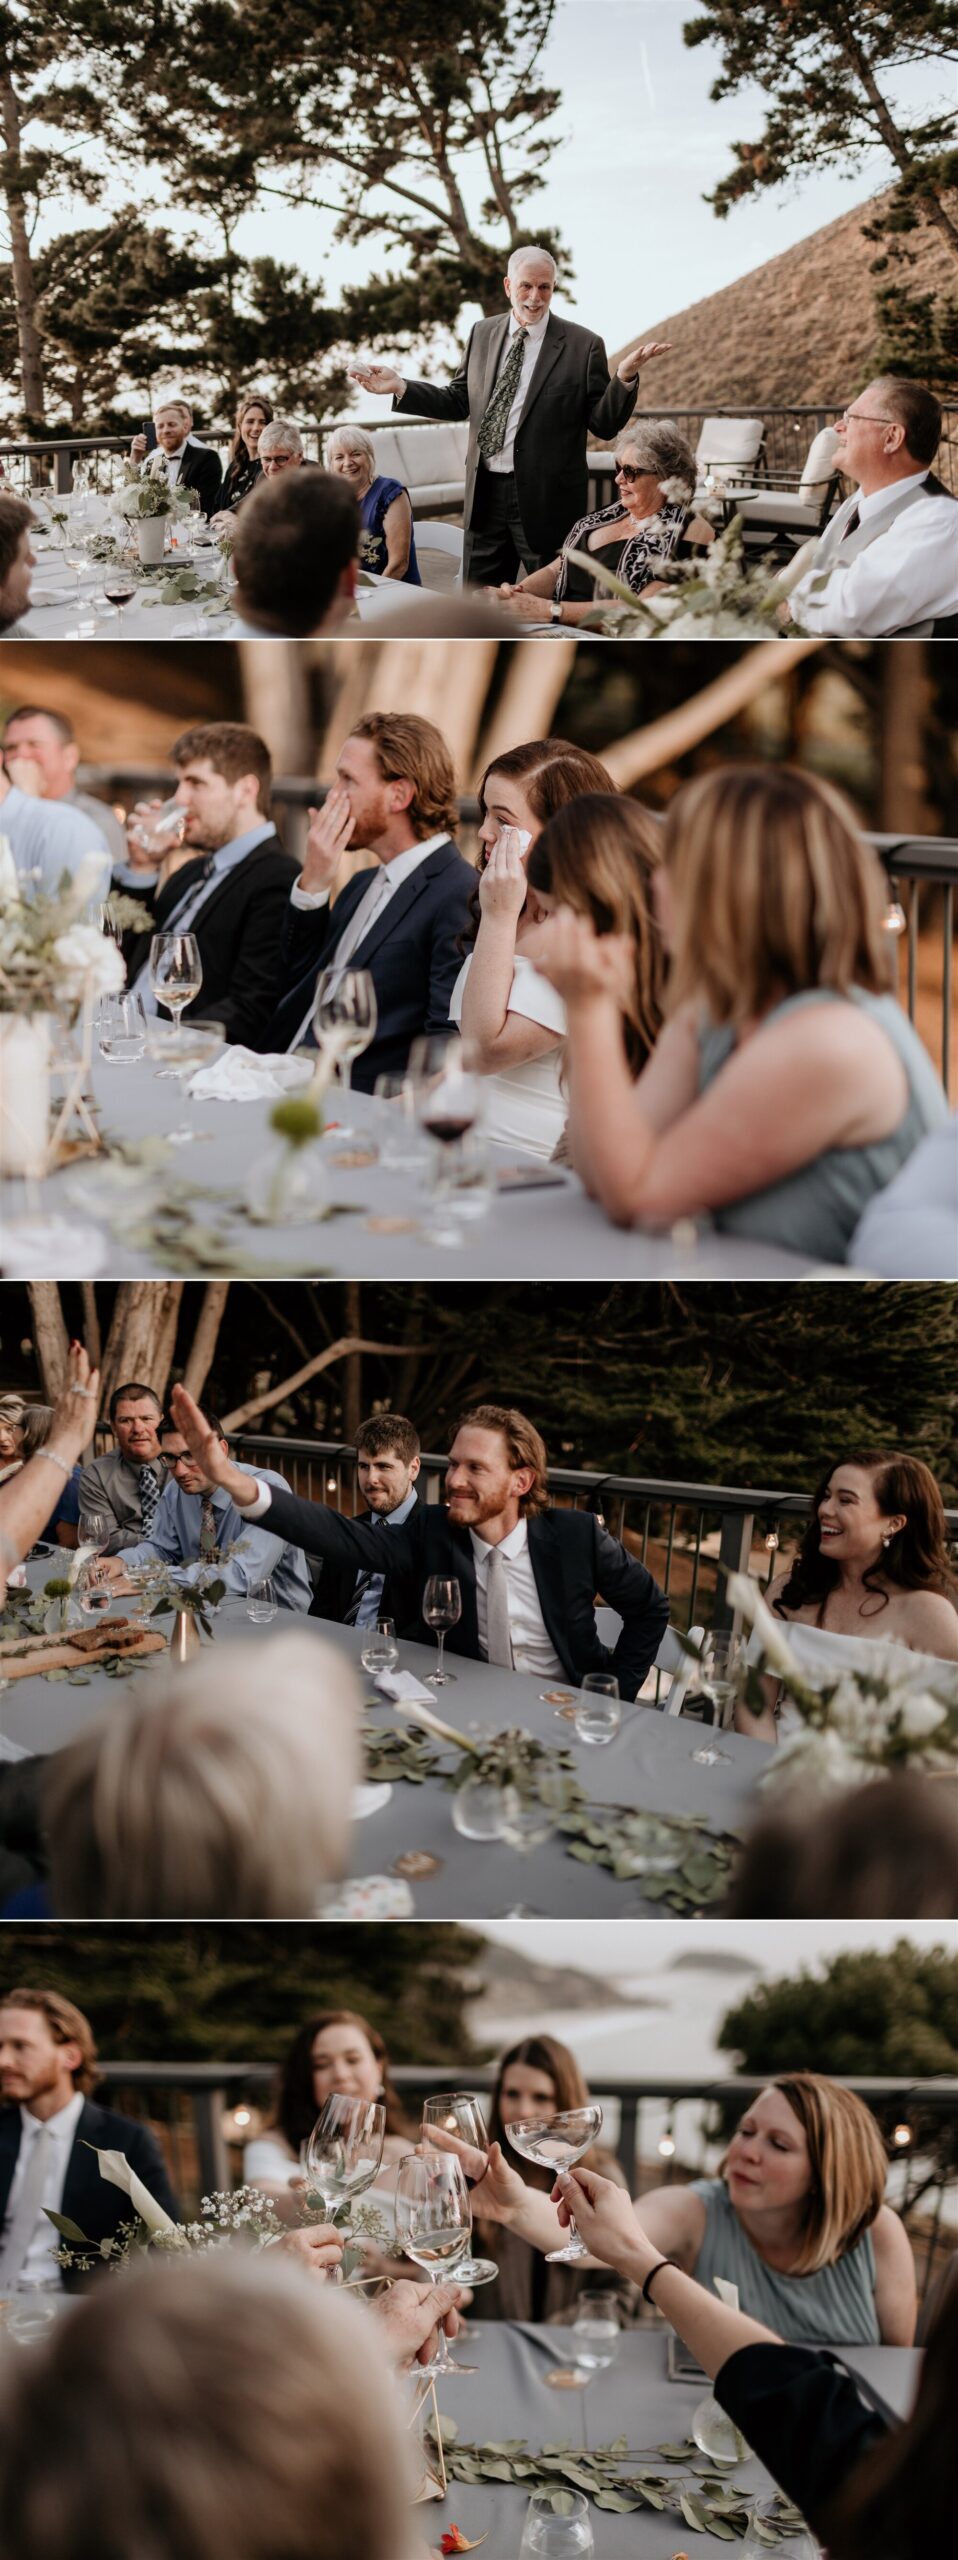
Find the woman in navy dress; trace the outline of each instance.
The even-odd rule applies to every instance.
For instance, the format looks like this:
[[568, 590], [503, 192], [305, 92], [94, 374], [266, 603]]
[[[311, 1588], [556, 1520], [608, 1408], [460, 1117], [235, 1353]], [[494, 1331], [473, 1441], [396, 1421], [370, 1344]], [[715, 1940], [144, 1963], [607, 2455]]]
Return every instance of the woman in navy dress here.
[[374, 575], [421, 586], [422, 582], [416, 556], [411, 500], [404, 484], [392, 477], [377, 473], [374, 447], [369, 437], [358, 427], [343, 426], [334, 430], [326, 442], [326, 467], [350, 480], [361, 509], [360, 565]]

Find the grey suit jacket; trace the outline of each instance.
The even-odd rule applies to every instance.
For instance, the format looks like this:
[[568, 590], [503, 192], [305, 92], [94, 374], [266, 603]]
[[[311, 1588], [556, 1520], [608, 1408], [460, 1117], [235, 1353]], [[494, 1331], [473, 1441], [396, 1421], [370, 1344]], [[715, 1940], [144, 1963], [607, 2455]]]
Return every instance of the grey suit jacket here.
[[[610, 378], [604, 343], [594, 332], [550, 313], [539, 354], [516, 431], [514, 454], [516, 489], [522, 523], [531, 545], [546, 560], [556, 555], [573, 524], [585, 511], [587, 492], [587, 436], [590, 431], [609, 441], [627, 424], [635, 405], [639, 384]], [[393, 407], [399, 412], [470, 422], [463, 524], [470, 529], [479, 461], [478, 428], [492, 393], [512, 317], [508, 308], [501, 317], [483, 319], [473, 326], [461, 368], [449, 385], [440, 387], [411, 379]]]
[[[110, 1523], [110, 1534], [105, 1552], [112, 1554], [136, 1542], [144, 1535], [139, 1490], [139, 1470], [132, 1467], [116, 1449], [92, 1461], [82, 1469], [80, 1484], [80, 1511], [98, 1509], [103, 1511]], [[169, 1471], [164, 1460], [158, 1456], [152, 1463], [162, 1491]]]

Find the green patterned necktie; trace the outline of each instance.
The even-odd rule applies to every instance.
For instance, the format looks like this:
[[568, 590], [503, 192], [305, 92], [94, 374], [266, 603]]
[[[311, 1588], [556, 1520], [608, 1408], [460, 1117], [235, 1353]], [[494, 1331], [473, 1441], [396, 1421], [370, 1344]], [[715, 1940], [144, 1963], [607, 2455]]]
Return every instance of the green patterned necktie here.
[[200, 1556], [201, 1560], [209, 1562], [216, 1559], [218, 1543], [216, 1519], [211, 1498], [207, 1496], [203, 1498], [201, 1505]]
[[514, 396], [519, 382], [526, 342], [526, 331], [520, 330], [516, 334], [505, 363], [495, 384], [492, 395], [479, 425], [477, 439], [480, 452], [487, 459], [500, 453], [504, 445], [506, 425]]

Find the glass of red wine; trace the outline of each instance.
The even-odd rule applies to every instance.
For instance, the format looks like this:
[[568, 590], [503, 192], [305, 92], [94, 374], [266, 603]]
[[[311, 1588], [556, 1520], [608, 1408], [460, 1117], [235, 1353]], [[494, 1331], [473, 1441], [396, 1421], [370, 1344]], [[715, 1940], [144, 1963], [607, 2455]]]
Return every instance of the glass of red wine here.
[[465, 1141], [482, 1115], [482, 1087], [471, 1049], [455, 1033], [424, 1036], [414, 1042], [410, 1054], [408, 1072], [413, 1091], [416, 1117], [420, 1127], [433, 1143], [432, 1216], [430, 1240], [441, 1244], [462, 1242], [462, 1225], [449, 1215], [448, 1203], [454, 1190]]
[[131, 569], [118, 569], [109, 571], [104, 581], [104, 595], [107, 603], [116, 612], [119, 629], [122, 630], [122, 619], [125, 608], [134, 598], [136, 591], [136, 582]]

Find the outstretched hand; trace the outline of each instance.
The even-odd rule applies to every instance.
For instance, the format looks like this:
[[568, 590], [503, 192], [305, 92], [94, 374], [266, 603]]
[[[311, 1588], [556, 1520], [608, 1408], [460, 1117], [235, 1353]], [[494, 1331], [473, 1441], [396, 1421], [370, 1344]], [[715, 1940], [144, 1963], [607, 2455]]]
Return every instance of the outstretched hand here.
[[374, 394], [401, 396], [404, 388], [404, 378], [391, 366], [368, 363], [360, 363], [349, 368], [349, 378], [353, 380], [362, 388]]
[[637, 379], [643, 365], [671, 350], [673, 341], [651, 341], [640, 343], [623, 356], [617, 368], [617, 378], [625, 384]]
[[631, 2255], [643, 2239], [631, 2199], [626, 2191], [611, 2180], [579, 2164], [556, 2180], [551, 2199], [557, 2205], [559, 2222], [567, 2228], [574, 2217], [576, 2227], [592, 2256], [614, 2267], [619, 2267], [623, 2258]]
[[69, 1349], [67, 1378], [55, 1405], [47, 1444], [75, 1464], [93, 1438], [98, 1414], [99, 1396], [99, 1370], [92, 1367], [86, 1349], [75, 1340]]

